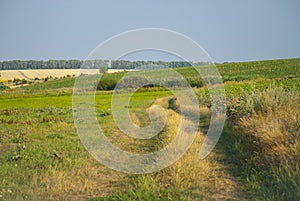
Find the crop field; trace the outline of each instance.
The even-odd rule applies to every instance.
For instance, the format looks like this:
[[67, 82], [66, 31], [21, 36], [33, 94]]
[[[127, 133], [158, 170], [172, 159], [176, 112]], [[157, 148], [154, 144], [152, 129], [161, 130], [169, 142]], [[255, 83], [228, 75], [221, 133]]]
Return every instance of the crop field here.
[[[210, 155], [203, 160], [199, 160], [198, 155], [209, 125], [211, 116], [210, 108], [211, 104], [205, 84], [194, 69], [190, 67], [175, 69], [189, 81], [198, 99], [200, 115], [199, 127], [195, 140], [187, 152], [177, 161], [169, 167], [151, 174], [132, 175], [110, 169], [94, 159], [82, 144], [75, 128], [72, 105], [73, 86], [76, 78], [71, 76], [79, 70], [65, 70], [66, 75], [45, 75], [53, 77], [67, 77], [59, 79], [45, 80], [16, 88], [0, 87], [0, 200], [78, 200], [101, 201], [130, 200], [143, 201], [162, 200], [265, 200], [300, 200], [300, 58], [280, 60], [219, 64], [217, 66], [224, 81], [227, 103], [227, 118], [220, 140]], [[158, 135], [148, 140], [135, 139], [124, 134], [114, 121], [111, 103], [114, 86], [127, 72], [104, 74], [95, 93], [95, 110], [96, 118], [104, 133], [111, 143], [123, 150], [134, 153], [149, 153], [164, 148], [173, 140], [179, 128], [182, 116], [172, 93], [168, 90], [158, 86], [147, 86], [135, 92], [129, 103], [123, 106], [129, 109], [131, 118], [137, 126], [146, 127], [150, 122], [147, 111], [153, 106], [158, 105], [164, 108], [167, 119], [163, 128]], [[37, 76], [45, 76], [29, 70], [24, 79], [33, 79]], [[124, 91], [114, 95], [120, 99], [128, 92]], [[2, 70], [0, 79], [12, 79], [5, 76]], [[28, 70], [15, 71], [21, 75]], [[161, 68], [158, 73], [164, 73]]]
[[[48, 77], [56, 78], [60, 78], [68, 76], [72, 77], [73, 76], [78, 76], [80, 73], [80, 69], [35, 69], [33, 70], [0, 70], [0, 79], [4, 81], [4, 80], [8, 81], [6, 80], [21, 79], [32, 80], [37, 79], [35, 78], [42, 79]], [[87, 70], [85, 69], [84, 73], [87, 74], [95, 74], [99, 73], [99, 69], [91, 69]], [[112, 73], [121, 72], [125, 70], [123, 69], [109, 69], [107, 73]], [[131, 70], [126, 70], [129, 71]]]

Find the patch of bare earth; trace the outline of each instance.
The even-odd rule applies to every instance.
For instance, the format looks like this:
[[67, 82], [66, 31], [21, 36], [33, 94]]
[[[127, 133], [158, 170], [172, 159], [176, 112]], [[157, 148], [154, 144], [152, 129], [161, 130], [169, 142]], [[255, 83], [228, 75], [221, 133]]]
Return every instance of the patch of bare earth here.
[[10, 150], [15, 147], [13, 144], [1, 144], [0, 142], [0, 155], [5, 153], [9, 151]]

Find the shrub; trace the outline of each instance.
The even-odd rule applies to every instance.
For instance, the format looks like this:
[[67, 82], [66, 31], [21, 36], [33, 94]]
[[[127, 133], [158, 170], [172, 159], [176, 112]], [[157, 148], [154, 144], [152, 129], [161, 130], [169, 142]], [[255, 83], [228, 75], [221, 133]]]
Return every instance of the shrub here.
[[99, 83], [97, 87], [97, 90], [113, 90], [117, 84], [118, 83], [118, 79], [111, 78], [107, 77], [102, 77], [102, 78]]
[[1, 84], [0, 85], [0, 90], [4, 90], [10, 88], [8, 86]]
[[103, 74], [107, 73], [108, 69], [106, 66], [102, 66], [99, 68], [99, 72], [102, 74]]
[[27, 84], [29, 82], [25, 79], [22, 79], [20, 83], [21, 84]]

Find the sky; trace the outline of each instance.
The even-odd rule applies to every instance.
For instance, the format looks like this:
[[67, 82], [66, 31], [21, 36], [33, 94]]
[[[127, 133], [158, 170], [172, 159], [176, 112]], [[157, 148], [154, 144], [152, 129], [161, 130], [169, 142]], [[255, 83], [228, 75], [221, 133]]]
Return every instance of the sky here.
[[204, 0], [177, 0], [118, 0], [25, 0], [0, 0], [0, 60], [32, 60], [67, 59], [85, 59], [94, 48], [102, 42], [120, 33], [134, 29], [147, 28], [162, 28], [178, 32], [187, 36], [199, 44], [210, 56], [214, 62], [244, 61], [300, 57], [300, 0], [294, 0]]

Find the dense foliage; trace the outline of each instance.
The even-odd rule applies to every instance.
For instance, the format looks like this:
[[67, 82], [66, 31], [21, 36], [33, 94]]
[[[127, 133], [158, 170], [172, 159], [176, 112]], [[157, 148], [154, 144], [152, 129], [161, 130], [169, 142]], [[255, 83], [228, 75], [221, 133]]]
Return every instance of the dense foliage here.
[[45, 61], [29, 60], [25, 61], [17, 60], [14, 60], [10, 61], [6, 61], [0, 62], [0, 69], [3, 70], [11, 70], [30, 69], [78, 69], [82, 65], [82, 61], [78, 60], [51, 60]]
[[[115, 60], [111, 61], [107, 60], [88, 60], [84, 61], [80, 60], [50, 60], [46, 61], [28, 60], [14, 60], [10, 61], [6, 61], [0, 62], [0, 70], [9, 70], [32, 69], [77, 69], [81, 68], [92, 69], [97, 69], [101, 67], [109, 67], [113, 69], [146, 69], [169, 68], [174, 68], [178, 67], [191, 66], [192, 64], [188, 62], [182, 61], [172, 61], [168, 62], [162, 61], [137, 61]], [[197, 63], [193, 63], [193, 65], [202, 65], [208, 63], [202, 62]]]

